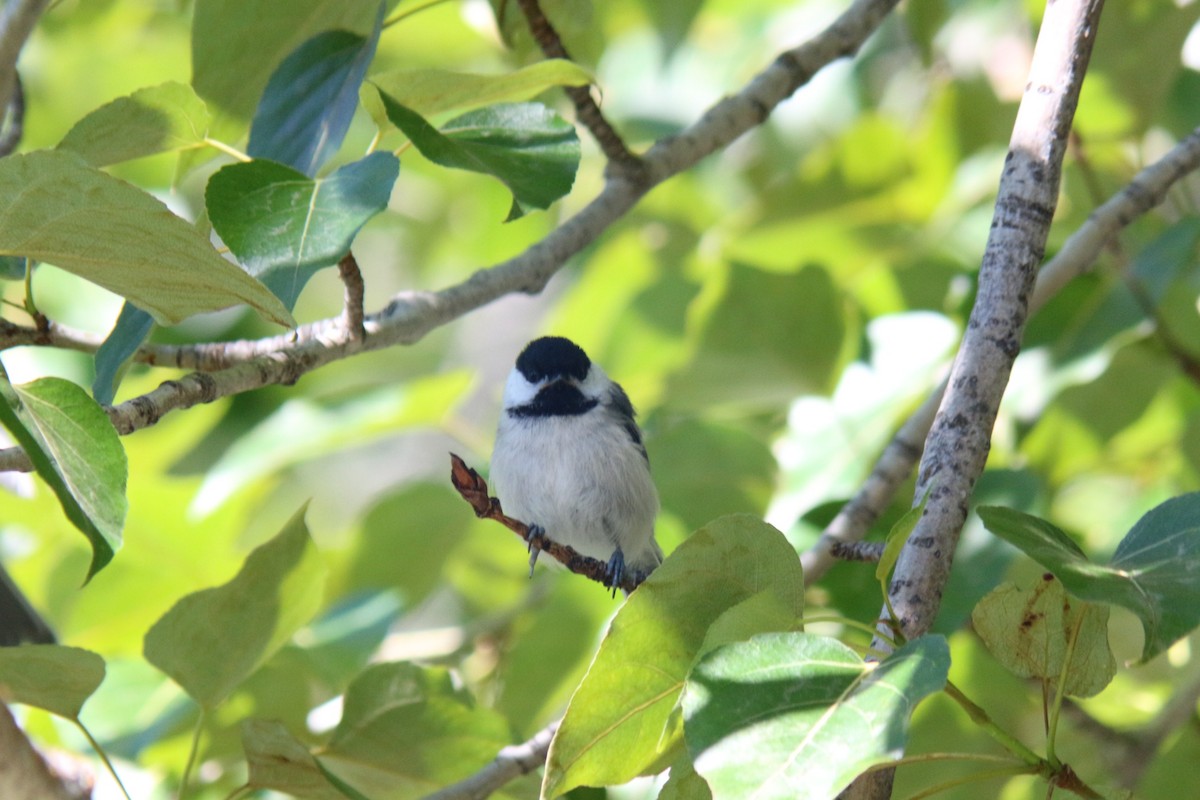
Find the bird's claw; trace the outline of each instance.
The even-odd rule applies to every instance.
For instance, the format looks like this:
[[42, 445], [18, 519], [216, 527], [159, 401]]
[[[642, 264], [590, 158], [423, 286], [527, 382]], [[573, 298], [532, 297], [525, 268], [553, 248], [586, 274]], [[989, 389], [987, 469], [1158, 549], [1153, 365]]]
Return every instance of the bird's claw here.
[[529, 578], [532, 579], [535, 565], [542, 549], [538, 542], [545, 533], [544, 529], [540, 526], [536, 524], [530, 524], [527, 529], [526, 540], [530, 556], [529, 561]]
[[626, 569], [623, 551], [618, 547], [614, 552], [607, 563], [605, 573], [605, 586], [611, 588], [614, 597], [625, 575]]

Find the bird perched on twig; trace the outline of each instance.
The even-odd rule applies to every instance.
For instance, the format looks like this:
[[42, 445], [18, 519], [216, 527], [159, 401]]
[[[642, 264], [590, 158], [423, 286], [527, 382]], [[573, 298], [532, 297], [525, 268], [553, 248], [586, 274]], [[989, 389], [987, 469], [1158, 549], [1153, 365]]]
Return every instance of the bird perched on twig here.
[[[551, 540], [569, 546], [581, 554], [607, 562], [607, 585], [616, 586], [627, 571], [639, 582], [662, 562], [662, 552], [654, 538], [654, 521], [660, 505], [632, 405], [622, 387], [608, 378], [577, 344], [563, 337], [543, 337], [530, 342], [520, 354], [507, 380], [490, 473], [492, 485], [507, 515], [543, 532]], [[535, 552], [531, 559], [531, 570], [538, 556]]]

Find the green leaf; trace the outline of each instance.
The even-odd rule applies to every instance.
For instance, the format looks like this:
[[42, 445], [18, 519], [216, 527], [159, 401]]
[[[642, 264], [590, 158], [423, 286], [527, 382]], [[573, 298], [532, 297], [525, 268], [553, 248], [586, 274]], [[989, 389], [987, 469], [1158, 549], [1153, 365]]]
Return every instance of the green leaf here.
[[105, 678], [105, 662], [98, 654], [83, 649], [58, 645], [29, 644], [16, 647], [0, 647], [0, 699], [6, 703], [16, 703], [38, 707], [69, 720], [77, 721], [83, 705]]
[[644, 0], [641, 5], [653, 24], [659, 38], [664, 62], [669, 59], [676, 50], [685, 40], [689, 29], [704, 4], [704, 0], [676, 0], [664, 3], [657, 0]]
[[990, 531], [1017, 547], [1056, 575], [1070, 593], [1085, 600], [1121, 605], [1138, 615], [1145, 633], [1142, 662], [1154, 657], [1200, 624], [1200, 606], [1193, 601], [1200, 593], [1200, 493], [1192, 493], [1166, 501], [1143, 516], [1121, 541], [1107, 567], [1093, 564], [1065, 533], [1044, 520], [1003, 507], [981, 507], [976, 510]]
[[109, 562], [120, 545], [127, 504], [125, 489], [128, 470], [125, 453], [115, 429], [104, 411], [77, 385], [60, 378], [44, 378], [12, 388], [14, 396], [0, 399], [0, 419], [30, 456], [38, 473], [54, 491], [68, 518], [90, 541], [94, 552], [87, 576], [88, 580]]
[[58, 145], [58, 149], [76, 153], [93, 166], [99, 167], [159, 153], [201, 146], [207, 135], [211, 117], [205, 104], [190, 86], [173, 81], [138, 90], [128, 96], [119, 98], [93, 111], [76, 123]]
[[[755, 633], [751, 620], [760, 619], [767, 627], [780, 624], [780, 607], [791, 612], [785, 621], [791, 626], [803, 613], [803, 577], [795, 550], [777, 530], [749, 514], [721, 518], [694, 533], [633, 593], [615, 617], [586, 677], [577, 689], [550, 750], [542, 794], [549, 799], [580, 785], [596, 786], [622, 783], [640, 774], [679, 744], [677, 734], [663, 735], [693, 663], [714, 627], [716, 640]], [[770, 601], [757, 596], [764, 593], [775, 595]], [[729, 611], [750, 600], [737, 611]]]
[[727, 403], [772, 410], [791, 402], [797, 395], [829, 392], [840, 373], [849, 330], [843, 300], [826, 269], [814, 266], [788, 273], [771, 272], [740, 264], [733, 264], [725, 292], [707, 319], [694, 360], [672, 378], [668, 392], [672, 406], [684, 410], [718, 407]]
[[[294, 465], [314, 460], [407, 427], [436, 424], [442, 420], [447, 409], [460, 400], [470, 387], [473, 379], [469, 373], [460, 371], [417, 380], [399, 387], [391, 386], [359, 396], [350, 401], [330, 407], [302, 398], [289, 399], [273, 414], [251, 430], [240, 436], [215, 465], [206, 471], [205, 478], [193, 501], [191, 511], [200, 514], [210, 513], [239, 491]], [[298, 430], [306, 431], [304, 436], [295, 435]], [[397, 569], [402, 573], [406, 567], [398, 564]]]
[[489, 709], [474, 707], [467, 693], [455, 689], [449, 672], [443, 669], [424, 669], [410, 663], [380, 663], [367, 668], [346, 691], [342, 720], [320, 755], [322, 766], [369, 797], [403, 797], [423, 795], [471, 774], [495, 758], [497, 752], [512, 741], [505, 719]]
[[917, 702], [945, 685], [950, 660], [947, 643], [941, 636], [927, 636], [907, 644], [877, 665], [867, 664], [852, 650], [833, 639], [802, 633], [772, 633], [723, 647], [704, 657], [690, 675], [683, 701], [685, 736], [697, 772], [706, 779], [714, 798], [754, 798], [821, 799], [833, 797], [867, 767], [899, 758], [904, 752], [909, 718]]
[[233, 264], [220, 257], [205, 238], [151, 195], [87, 165], [74, 153], [39, 151], [0, 159], [0, 254], [21, 255], [48, 262], [124, 296], [165, 324], [174, 324], [193, 314], [246, 303], [274, 321], [291, 326], [294, 322], [287, 310], [267, 288]]
[[658, 796], [658, 800], [711, 800], [712, 793], [704, 779], [696, 773], [694, 766], [689, 755], [685, 752], [671, 765], [668, 779]]
[[285, 58], [306, 40], [323, 31], [346, 30], [366, 36], [372, 29], [379, 4], [377, 0], [196, 0], [192, 29], [192, 82], [198, 94], [226, 115], [247, 120], [254, 111], [270, 75]]
[[274, 653], [304, 624], [313, 617], [320, 605], [327, 571], [309, 536], [302, 507], [275, 537], [252, 551], [237, 575], [228, 583], [183, 597], [147, 632], [144, 642], [144, 657], [175, 680], [192, 697], [206, 709], [214, 708]]
[[130, 360], [154, 327], [153, 317], [129, 302], [124, 303], [112, 330], [98, 349], [94, 357], [95, 373], [92, 389], [94, 399], [99, 403], [107, 405], [112, 403], [121, 378]]
[[[1103, 604], [1080, 603], [1072, 604], [1067, 598], [1061, 583], [1048, 573], [1032, 589], [1022, 589], [1011, 583], [1002, 584], [982, 599], [972, 613], [972, 625], [991, 653], [1007, 669], [1022, 678], [1035, 677], [1056, 685], [1065, 668], [1067, 673], [1064, 691], [1067, 695], [1087, 697], [1100, 693], [1111, 681], [1116, 672], [1116, 662], [1109, 646], [1107, 630], [1109, 608]], [[1071, 647], [1071, 660], [1067, 663], [1067, 651]]]
[[276, 721], [249, 719], [242, 723], [242, 741], [249, 773], [246, 785], [255, 789], [269, 789], [296, 797], [320, 800], [342, 800], [343, 794], [332, 787], [306, 746], [294, 738], [283, 724]]
[[253, 119], [247, 153], [253, 157], [282, 162], [311, 177], [340, 148], [358, 104], [359, 89], [378, 44], [385, 6], [380, 2], [371, 35], [366, 37], [344, 30], [327, 31], [314, 36], [288, 55], [271, 76]]
[[26, 258], [8, 255], [0, 256], [0, 280], [23, 280], [26, 274], [27, 267]]
[[386, 207], [399, 170], [399, 160], [390, 153], [378, 152], [342, 167], [325, 179], [313, 179], [285, 165], [259, 160], [225, 166], [210, 179], [206, 193], [206, 207], [215, 230], [250, 273], [263, 281], [290, 310], [309, 278], [319, 270], [334, 264], [347, 253], [360, 227]]
[[679, 517], [689, 529], [694, 529], [724, 514], [741, 512], [763, 514], [770, 503], [776, 480], [777, 463], [771, 449], [762, 437], [730, 424], [691, 418], [657, 432], [647, 443], [663, 509]]
[[594, 80], [589, 72], [573, 62], [561, 59], [548, 59], [502, 75], [485, 75], [437, 69], [401, 69], [375, 74], [361, 92], [364, 101], [380, 128], [391, 125], [379, 94], [386, 94], [396, 103], [425, 118], [444, 112], [501, 103], [526, 101], [546, 90], [558, 86], [585, 86]]
[[890, 594], [888, 585], [890, 576], [901, 551], [923, 514], [931, 491], [933, 487], [929, 486], [919, 504], [904, 514], [890, 529], [885, 541], [885, 548], [876, 567], [875, 576], [879, 582], [883, 597], [888, 598]]
[[580, 156], [579, 140], [572, 126], [552, 111], [537, 103], [501, 104], [470, 112], [447, 122], [439, 132], [421, 117], [386, 94], [381, 94], [388, 118], [407, 135], [425, 157], [439, 165], [492, 175], [502, 181], [513, 194], [513, 204], [506, 222], [518, 218], [531, 208], [544, 209], [569, 192], [573, 184]]

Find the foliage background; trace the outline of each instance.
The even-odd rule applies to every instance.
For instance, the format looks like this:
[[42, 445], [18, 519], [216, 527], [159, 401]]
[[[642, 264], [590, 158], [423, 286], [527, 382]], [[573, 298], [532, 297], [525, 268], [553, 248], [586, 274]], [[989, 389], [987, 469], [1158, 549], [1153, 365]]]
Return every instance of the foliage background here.
[[[916, 0], [888, 20], [858, 58], [830, 66], [758, 130], [655, 191], [535, 297], [509, 297], [405, 347], [361, 355], [280, 386], [188, 410], [123, 440], [130, 462], [125, 549], [84, 589], [89, 553], [43, 486], [27, 501], [5, 497], [0, 546], [10, 571], [67, 642], [105, 655], [110, 674], [82, 716], [111, 751], [148, 769], [134, 796], [157, 797], [158, 773], [179, 774], [195, 714], [176, 687], [141, 659], [143, 634], [181, 595], [230, 579], [246, 556], [310, 497], [309, 525], [332, 570], [323, 619], [306, 628], [208, 724], [202, 778], [217, 787], [238, 785], [239, 718], [276, 717], [303, 731], [309, 710], [338, 695], [379, 644], [387, 659], [423, 659], [453, 667], [481, 705], [504, 715], [518, 741], [554, 718], [584, 672], [614, 603], [596, 586], [544, 569], [527, 581], [522, 548], [498, 526], [477, 522], [446, 482], [448, 449], [485, 466], [504, 376], [521, 344], [544, 331], [573, 337], [625, 387], [639, 408], [664, 509], [657, 536], [667, 551], [715, 515], [743, 511], [764, 515], [803, 549], [862, 480], [889, 434], [932, 386], [968, 313], [996, 186], [1040, 11], [1036, 2]], [[1126, 232], [1095, 273], [1078, 279], [1031, 323], [976, 498], [1052, 518], [1100, 558], [1149, 507], [1200, 486], [1198, 188], [1193, 181]], [[605, 111], [637, 148], [691, 121], [700, 110], [746, 82], [772, 54], [818, 31], [840, 4], [729, 0], [673, 4], [563, 1], [568, 48], [597, 74]], [[1049, 255], [1100, 202], [1197, 124], [1200, 42], [1181, 56], [1200, 4], [1135, 0], [1108, 4], [1080, 105]], [[585, 136], [584, 162], [571, 196], [550, 211], [502, 225], [509, 201], [502, 186], [482, 176], [439, 169], [407, 150], [389, 213], [371, 221], [355, 243], [371, 311], [405, 288], [440, 288], [520, 251], [593, 196], [603, 164]], [[191, 78], [191, 3], [160, 0], [66, 1], [48, 13], [21, 58], [29, 106], [23, 150], [53, 146], [84, 112], [148, 84]], [[990, 538], [971, 520], [938, 628], [952, 636], [953, 679], [1009, 729], [1040, 740], [1040, 691], [1003, 672], [963, 625], [975, 600], [1007, 576], [1034, 576], [1034, 565]], [[487, 4], [441, 3], [385, 31], [371, 72], [402, 65], [499, 72], [533, 57], [527, 42], [508, 52], [491, 29]], [[1195, 634], [1152, 663], [1126, 671], [1085, 710], [1117, 730], [1148, 721], [1176, 686], [1200, 675]], [[48, 266], [33, 281], [40, 308], [54, 320], [103, 333], [112, 325], [120, 299]], [[1138, 790], [1146, 798], [1194, 794], [1200, 739], [1194, 724], [1167, 740]], [[187, 217], [199, 212], [211, 162], [172, 189], [176, 155], [119, 164], [113, 173], [159, 193]], [[945, 698], [933, 697], [917, 713], [913, 752], [993, 748]], [[867, 622], [879, 611], [870, 569], [840, 564], [810, 591], [809, 603]], [[14, 382], [50, 373], [91, 385], [90, 356], [24, 349], [4, 354]], [[158, 334], [163, 342], [261, 336], [274, 331], [245, 313], [229, 311]], [[1059, 751], [1084, 776], [1106, 784], [1105, 751], [1087, 731], [1069, 730]], [[329, 270], [315, 277], [295, 310], [301, 321], [338, 315], [342, 288]], [[1041, 797], [1045, 789], [1024, 777], [945, 793], [944, 797]], [[960, 771], [942, 763], [900, 771], [897, 797]], [[1118, 660], [1137, 659], [1139, 627], [1119, 611], [1112, 622]], [[366, 149], [375, 128], [361, 111], [340, 157], [351, 161]], [[82, 749], [70, 731], [33, 712], [27, 722], [43, 739]], [[134, 367], [117, 400], [151, 390], [165, 374]], [[231, 142], [244, 134], [245, 110], [226, 117]], [[910, 505], [902, 491], [880, 534]], [[20, 303], [17, 281], [4, 294]]]

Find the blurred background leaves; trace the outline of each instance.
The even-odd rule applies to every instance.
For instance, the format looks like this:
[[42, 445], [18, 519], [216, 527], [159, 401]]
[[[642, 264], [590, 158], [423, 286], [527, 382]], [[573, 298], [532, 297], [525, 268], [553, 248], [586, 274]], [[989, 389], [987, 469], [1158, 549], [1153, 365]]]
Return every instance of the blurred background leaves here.
[[[7, 567], [67, 642], [105, 655], [109, 675], [81, 716], [113, 751], [150, 771], [179, 769], [195, 717], [176, 689], [140, 660], [142, 636], [182, 595], [231, 580], [246, 557], [311, 497], [308, 527], [330, 570], [323, 609], [208, 721], [201, 758], [216, 797], [239, 783], [243, 717], [278, 718], [309, 745], [333, 729], [321, 706], [345, 692], [378, 644], [386, 660], [418, 660], [431, 707], [487, 718], [488, 745], [528, 735], [557, 715], [585, 670], [615, 604], [600, 588], [546, 569], [527, 580], [523, 545], [500, 527], [479, 522], [447, 486], [448, 450], [485, 469], [504, 376], [524, 341], [548, 331], [574, 338], [626, 388], [639, 410], [664, 507], [658, 534], [667, 551], [719, 514], [762, 514], [802, 548], [856, 488], [893, 429], [936, 382], [969, 310], [995, 189], [1041, 6], [1012, 0], [933, 0], [904, 5], [855, 59], [828, 67], [762, 126], [653, 193], [533, 297], [509, 297], [405, 347], [362, 355], [307, 375], [298, 383], [193, 408], [122, 440], [130, 461], [124, 550], [82, 590], [89, 554], [43, 486], [29, 499], [4, 498], [0, 545]], [[1052, 519], [1101, 562], [1140, 515], [1166, 498], [1200, 488], [1200, 399], [1194, 367], [1200, 357], [1198, 183], [1191, 178], [1034, 318], [997, 427], [980, 497]], [[53, 146], [89, 111], [145, 86], [190, 79], [213, 113], [212, 133], [244, 148], [255, 103], [275, 66], [304, 39], [335, 26], [369, 36], [378, 4], [303, 0], [266, 28], [254, 15], [272, 3], [68, 0], [53, 7], [23, 55], [28, 149]], [[669, 14], [654, 0], [544, 3], [572, 51], [597, 77], [604, 110], [636, 149], [680, 127], [830, 19], [836, 4], [774, 0], [676, 3]], [[1084, 91], [1048, 256], [1099, 203], [1199, 123], [1200, 69], [1200, 3], [1130, 0], [1108, 4]], [[372, 311], [400, 290], [441, 288], [522, 250], [593, 197], [603, 178], [595, 145], [582, 135], [583, 159], [572, 190], [557, 206], [502, 224], [511, 196], [494, 178], [441, 168], [408, 150], [388, 209], [365, 224], [354, 243]], [[1027, 686], [996, 667], [964, 623], [975, 600], [1006, 579], [1019, 581], [1040, 569], [990, 538], [971, 522], [944, 603], [955, 680], [1011, 730], [1038, 735], [1042, 713]], [[440, 3], [383, 30], [369, 73], [423, 67], [485, 73], [510, 72], [534, 57], [510, 2], [499, 34], [487, 3]], [[1146, 722], [1179, 680], [1200, 670], [1194, 634], [1081, 706], [1118, 730]], [[188, 218], [199, 216], [215, 150], [153, 155], [113, 166], [113, 174], [157, 193]], [[42, 266], [34, 277], [39, 307], [54, 320], [106, 334], [122, 301], [56, 268]], [[808, 605], [869, 621], [879, 610], [870, 567], [841, 564], [809, 591]], [[1193, 794], [1200, 737], [1193, 726], [1168, 743], [1138, 790], [1147, 797]], [[934, 697], [914, 718], [915, 750], [989, 749], [962, 716]], [[24, 349], [4, 353], [15, 383], [53, 374], [90, 386], [93, 364], [85, 354]], [[219, 312], [152, 335], [173, 343], [268, 335], [276, 330], [244, 312]], [[294, 307], [301, 322], [338, 315], [343, 292], [334, 274], [315, 274]], [[1044, 786], [1021, 776], [943, 792], [945, 798], [1044, 797]], [[1101, 752], [1078, 730], [1060, 736], [1062, 754], [1081, 774], [1106, 775]], [[377, 131], [369, 113], [359, 107], [330, 169], [360, 159]], [[1136, 619], [1117, 609], [1109, 626], [1118, 663], [1136, 659], [1143, 643]], [[955, 766], [901, 771], [897, 796], [952, 777]], [[74, 732], [33, 711], [26, 722], [43, 739], [79, 749]], [[151, 390], [166, 374], [132, 366], [116, 400]], [[874, 530], [880, 538], [912, 501], [903, 490]], [[538, 98], [572, 119], [558, 91]], [[20, 281], [4, 284], [5, 298], [21, 302]], [[403, 137], [389, 130], [382, 145], [398, 148]]]

